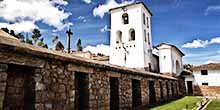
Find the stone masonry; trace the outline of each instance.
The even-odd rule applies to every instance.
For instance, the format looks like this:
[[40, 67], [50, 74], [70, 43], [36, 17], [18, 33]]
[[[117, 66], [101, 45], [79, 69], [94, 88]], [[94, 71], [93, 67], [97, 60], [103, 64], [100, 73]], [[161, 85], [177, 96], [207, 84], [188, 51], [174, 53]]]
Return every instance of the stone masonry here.
[[[100, 63], [92, 60], [76, 57], [69, 54], [57, 52], [32, 46], [33, 45], [24, 44], [14, 40], [6, 38], [2, 38], [0, 37], [0, 110], [86, 110], [111, 110], [114, 108], [111, 104], [112, 101], [119, 110], [135, 110], [139, 109], [143, 106], [170, 100], [184, 95], [184, 91], [182, 85], [183, 82], [177, 78], [161, 75], [157, 73], [144, 72], [139, 70], [125, 68], [107, 64]], [[109, 80], [114, 77], [114, 81], [118, 81], [118, 84]], [[150, 83], [151, 81], [151, 86], [154, 84], [150, 91]], [[111, 85], [114, 85], [118, 87], [112, 87]], [[120, 99], [117, 101], [111, 99], [113, 99]], [[150, 94], [153, 96], [150, 99]]]

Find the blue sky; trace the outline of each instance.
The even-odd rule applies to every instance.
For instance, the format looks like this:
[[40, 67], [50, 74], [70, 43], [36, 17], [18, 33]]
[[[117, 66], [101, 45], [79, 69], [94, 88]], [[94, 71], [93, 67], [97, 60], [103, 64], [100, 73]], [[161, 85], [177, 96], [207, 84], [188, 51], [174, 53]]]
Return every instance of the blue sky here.
[[[81, 38], [84, 49], [89, 45], [94, 46], [102, 44], [109, 45], [110, 14], [104, 11], [110, 7], [136, 2], [136, 0], [69, 0], [65, 1], [59, 0], [39, 0], [39, 2], [35, 0], [3, 0], [0, 4], [0, 27], [7, 26], [19, 32], [30, 32], [31, 29], [35, 28], [39, 28], [41, 31], [46, 43], [51, 47], [53, 47], [51, 40], [54, 35], [58, 35], [63, 43], [66, 44], [66, 38], [65, 29], [69, 26], [66, 24], [71, 24], [70, 28], [73, 30], [72, 43], [72, 49], [75, 49], [75, 46], [77, 39]], [[152, 19], [152, 32], [153, 44], [156, 45], [162, 42], [170, 43], [175, 45], [183, 51], [186, 55], [184, 58], [184, 63], [198, 64], [202, 64], [210, 62], [220, 62], [220, 0], [138, 0], [144, 2], [153, 14]], [[30, 4], [33, 10], [23, 8], [27, 5]], [[14, 4], [15, 8], [10, 4]], [[22, 5], [19, 8], [18, 4]], [[9, 8], [10, 6], [15, 9]], [[13, 28], [17, 26], [19, 28]]]

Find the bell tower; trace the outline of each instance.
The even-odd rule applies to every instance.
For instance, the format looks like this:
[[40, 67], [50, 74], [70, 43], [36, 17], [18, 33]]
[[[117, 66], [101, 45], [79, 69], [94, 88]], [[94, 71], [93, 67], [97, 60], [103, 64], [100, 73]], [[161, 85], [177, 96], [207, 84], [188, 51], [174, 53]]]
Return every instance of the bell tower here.
[[111, 51], [110, 56], [110, 63], [114, 65], [123, 66], [130, 68], [146, 69], [150, 70], [151, 69], [152, 61], [152, 48], [151, 27], [151, 19], [152, 13], [151, 13], [143, 2], [137, 2], [139, 3], [135, 3], [124, 6], [111, 9], [110, 8], [111, 18], [111, 24], [110, 43], [110, 47]]

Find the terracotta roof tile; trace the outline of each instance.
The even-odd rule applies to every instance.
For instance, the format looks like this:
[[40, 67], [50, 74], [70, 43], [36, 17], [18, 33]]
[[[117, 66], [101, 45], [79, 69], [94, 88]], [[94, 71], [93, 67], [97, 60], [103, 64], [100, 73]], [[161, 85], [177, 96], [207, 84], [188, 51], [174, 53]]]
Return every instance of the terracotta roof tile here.
[[193, 67], [193, 70], [220, 70], [220, 63], [209, 63], [211, 64], [207, 64]]

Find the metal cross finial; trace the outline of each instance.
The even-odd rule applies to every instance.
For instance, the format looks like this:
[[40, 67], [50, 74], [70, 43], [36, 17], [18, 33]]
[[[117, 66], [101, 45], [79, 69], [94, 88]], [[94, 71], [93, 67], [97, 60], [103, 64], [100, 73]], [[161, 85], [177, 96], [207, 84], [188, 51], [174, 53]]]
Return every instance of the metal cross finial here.
[[67, 35], [67, 50], [69, 54], [70, 52], [71, 47], [70, 49], [70, 43], [71, 35], [73, 35], [72, 31], [70, 30], [72, 29], [70, 29], [66, 31]]

